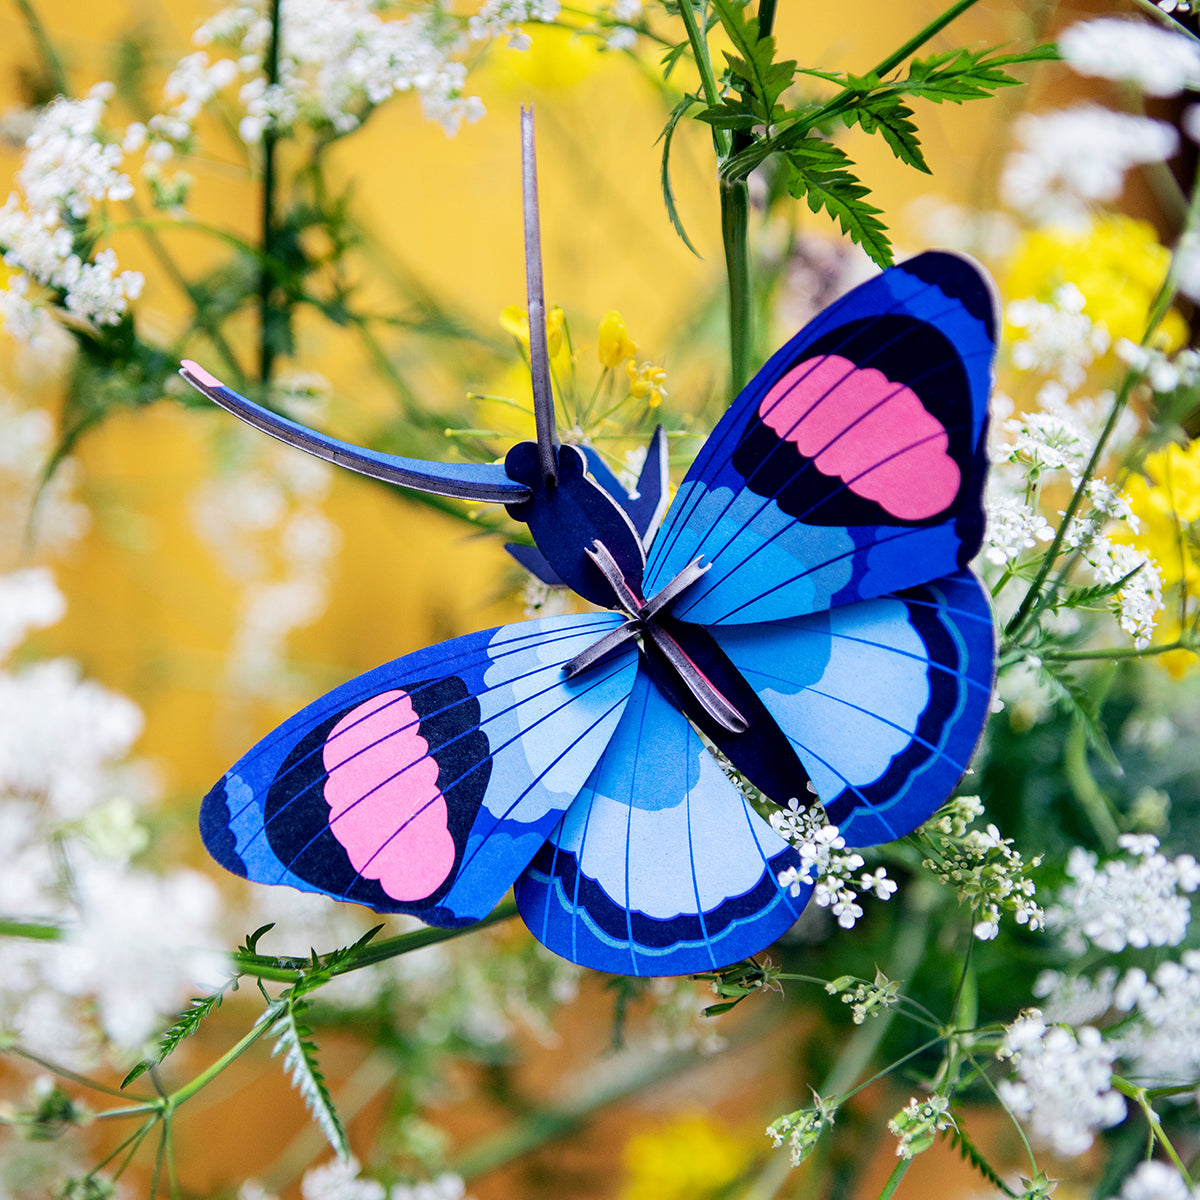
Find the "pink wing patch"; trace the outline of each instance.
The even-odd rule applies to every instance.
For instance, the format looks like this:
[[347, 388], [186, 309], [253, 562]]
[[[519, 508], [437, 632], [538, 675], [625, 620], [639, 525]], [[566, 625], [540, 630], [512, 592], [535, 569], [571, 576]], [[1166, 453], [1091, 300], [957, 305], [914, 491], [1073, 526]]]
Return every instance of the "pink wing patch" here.
[[779, 437], [791, 442], [825, 475], [839, 477], [855, 493], [880, 505], [891, 515], [903, 520], [923, 520], [945, 510], [957, 495], [961, 481], [961, 470], [948, 452], [948, 436], [942, 424], [926, 410], [918, 395], [908, 387], [890, 380], [876, 368], [860, 368], [839, 355], [822, 355], [801, 362], [774, 385], [759, 405], [759, 416]]
[[388, 895], [400, 901], [420, 900], [432, 894], [452, 871], [456, 849], [448, 827], [447, 804], [438, 787], [438, 764], [428, 753], [428, 742], [419, 734], [420, 721], [406, 692], [394, 690], [378, 694], [346, 714], [331, 730], [323, 749], [323, 762], [328, 775], [323, 794], [330, 807], [330, 828], [358, 872], [365, 878], [376, 880]]

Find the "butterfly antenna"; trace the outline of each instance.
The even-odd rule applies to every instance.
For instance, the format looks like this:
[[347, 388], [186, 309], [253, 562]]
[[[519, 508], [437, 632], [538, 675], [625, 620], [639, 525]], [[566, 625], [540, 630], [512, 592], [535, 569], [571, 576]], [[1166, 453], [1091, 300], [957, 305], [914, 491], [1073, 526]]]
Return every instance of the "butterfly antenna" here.
[[556, 431], [548, 354], [538, 199], [533, 110], [522, 106], [521, 113], [524, 227], [531, 372], [539, 461], [544, 481], [548, 484], [557, 483], [557, 453], [559, 442]]

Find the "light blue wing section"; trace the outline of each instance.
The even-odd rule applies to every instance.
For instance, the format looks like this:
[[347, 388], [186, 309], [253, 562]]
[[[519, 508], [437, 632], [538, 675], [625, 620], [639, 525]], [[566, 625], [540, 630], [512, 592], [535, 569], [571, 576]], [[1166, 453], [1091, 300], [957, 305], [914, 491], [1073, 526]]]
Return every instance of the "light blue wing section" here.
[[830, 611], [757, 626], [715, 627], [711, 634], [754, 689], [794, 747], [830, 817], [851, 845], [868, 845], [900, 837], [917, 827], [944, 802], [965, 772], [989, 710], [994, 655], [991, 611], [984, 589], [968, 570], [892, 596], [846, 605]]
[[686, 719], [673, 708], [645, 673], [641, 673], [615, 733], [589, 780], [516, 887], [521, 914], [535, 935], [554, 952], [593, 969], [643, 976], [694, 973], [716, 969], [761, 951], [790, 927], [807, 901], [807, 888], [796, 898], [778, 884], [778, 873], [799, 862], [794, 851], [758, 816], [716, 763]]

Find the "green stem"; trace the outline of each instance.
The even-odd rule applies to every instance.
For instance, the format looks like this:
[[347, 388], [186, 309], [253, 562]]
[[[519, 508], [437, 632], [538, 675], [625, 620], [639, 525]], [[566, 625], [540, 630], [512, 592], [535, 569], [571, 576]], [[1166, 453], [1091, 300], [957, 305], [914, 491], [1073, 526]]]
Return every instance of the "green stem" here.
[[980, 0], [957, 0], [953, 4], [890, 55], [873, 68], [872, 73], [879, 76], [883, 76], [898, 66], [925, 43], [965, 12]]
[[57, 925], [32, 922], [25, 922], [0, 918], [0, 936], [20, 938], [33, 940], [52, 941], [60, 940], [62, 936], [62, 931]]
[[245, 1036], [228, 1051], [193, 1079], [168, 1096], [163, 1103], [165, 1110], [171, 1111], [183, 1104], [206, 1086], [268, 1032], [276, 1023], [268, 1011]]
[[[275, 355], [274, 319], [271, 308], [276, 278], [270, 264], [274, 257], [275, 235], [275, 219], [274, 214], [277, 134], [269, 116], [261, 140], [263, 174], [260, 221], [260, 231], [264, 261], [260, 269], [259, 303], [260, 313], [259, 379], [265, 389], [272, 377]], [[281, 11], [281, 0], [270, 0], [270, 33], [264, 67], [268, 89], [278, 84]]]
[[894, 1168], [877, 1200], [890, 1200], [912, 1163], [912, 1158], [901, 1158]]
[[1115, 851], [1120, 830], [1113, 816], [1110, 804], [1091, 772], [1087, 758], [1087, 735], [1082, 721], [1075, 721], [1065, 740], [1063, 759], [1064, 773], [1076, 799], [1087, 816], [1106, 850]]
[[748, 236], [748, 186], [745, 180], [729, 180], [722, 178], [719, 185], [720, 195], [722, 236], [725, 254], [729, 303], [729, 329], [730, 343], [731, 397], [738, 394], [750, 379], [753, 341], [753, 305]]
[[[130, 1094], [118, 1089], [101, 1083], [57, 1064], [36, 1054], [16, 1046], [5, 1047], [6, 1052], [36, 1064], [57, 1077], [69, 1080], [85, 1088], [125, 1100], [131, 1099]], [[154, 1098], [140, 1095], [131, 1097], [150, 1105], [154, 1104]]]
[[1115, 1089], [1136, 1103], [1148, 1122], [1153, 1136], [1165, 1152], [1184, 1180], [1189, 1190], [1193, 1187], [1192, 1177], [1163, 1129], [1160, 1119], [1150, 1103], [1146, 1090], [1132, 1084], [1120, 1077], [1114, 1076], [1112, 1082]]
[[[711, 108], [718, 103], [718, 91], [706, 40], [697, 22], [692, 0], [680, 0], [679, 9], [693, 53], [693, 58], [698, 71], [706, 105]], [[723, 162], [730, 152], [730, 137], [728, 131], [714, 126], [712, 130], [713, 143], [719, 161]]]
[[[507, 901], [500, 905], [488, 916], [471, 926], [453, 929], [427, 928], [369, 944], [352, 959], [334, 968], [331, 974], [336, 976], [474, 932], [513, 917], [517, 911], [515, 902]], [[238, 974], [275, 982], [294, 984], [302, 980], [307, 972], [305, 968], [280, 965], [279, 959], [257, 954], [237, 953], [232, 956], [233, 967]]]

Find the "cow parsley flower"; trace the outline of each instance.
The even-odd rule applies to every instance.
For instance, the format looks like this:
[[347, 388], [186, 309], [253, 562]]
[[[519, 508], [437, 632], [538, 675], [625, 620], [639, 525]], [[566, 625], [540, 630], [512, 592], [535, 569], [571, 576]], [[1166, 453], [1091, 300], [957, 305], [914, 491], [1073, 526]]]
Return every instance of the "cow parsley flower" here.
[[837, 1108], [836, 1104], [813, 1092], [814, 1105], [779, 1117], [767, 1127], [766, 1134], [776, 1148], [780, 1148], [786, 1143], [789, 1149], [793, 1166], [799, 1166], [808, 1156], [815, 1147], [823, 1132], [835, 1123]]
[[1068, 388], [1074, 389], [1084, 382], [1087, 368], [1109, 348], [1110, 338], [1103, 324], [1095, 322], [1084, 312], [1087, 300], [1074, 284], [1064, 283], [1055, 291], [1052, 304], [1029, 298], [1010, 302], [1005, 311], [1006, 322], [1018, 332], [1011, 348], [1012, 362], [1020, 370], [1036, 370], [1052, 375]]
[[[854, 879], [854, 873], [865, 864], [861, 854], [845, 850], [845, 842], [834, 825], [825, 824], [795, 844], [801, 860], [799, 867], [791, 866], [778, 874], [779, 886], [789, 889], [793, 896], [798, 896], [803, 886], [814, 887], [813, 899], [818, 906], [829, 908], [842, 928], [851, 929], [864, 911], [857, 901], [860, 892], [872, 891], [881, 899], [888, 899], [896, 889], [894, 881], [887, 879], [885, 868]], [[799, 804], [793, 800], [789, 813], [772, 814], [772, 824], [780, 833], [790, 826], [801, 827]]]
[[1148, 1160], [1142, 1162], [1124, 1179], [1118, 1200], [1196, 1200], [1200, 1195], [1200, 1188], [1190, 1187], [1175, 1166], [1158, 1160]]
[[1046, 913], [1047, 927], [1061, 935], [1068, 953], [1081, 954], [1091, 945], [1115, 953], [1129, 947], [1178, 945], [1185, 936], [1192, 912], [1187, 896], [1200, 888], [1200, 866], [1189, 853], [1169, 860], [1159, 851], [1156, 837], [1122, 835], [1118, 842], [1128, 857], [1114, 858], [1100, 864], [1096, 854], [1079, 847], [1072, 848], [1066, 868], [1069, 880]]
[[1083, 105], [1070, 109], [1038, 114], [1025, 114], [1013, 125], [1019, 147], [1006, 161], [1000, 185], [1006, 203], [1038, 222], [1081, 225], [1091, 204], [1117, 200], [1123, 188], [1125, 172], [1137, 165], [1167, 160], [1178, 150], [1179, 138], [1174, 128], [1161, 121], [1113, 112], [1095, 105]]
[[1011, 1060], [1015, 1076], [998, 1083], [999, 1096], [1016, 1117], [1028, 1123], [1034, 1138], [1065, 1158], [1080, 1155], [1092, 1145], [1096, 1131], [1118, 1124], [1126, 1115], [1126, 1102], [1112, 1086], [1112, 1065], [1118, 1053], [1115, 1047], [1105, 1042], [1096, 1028], [1087, 1025], [1076, 1031], [1057, 1025], [1047, 1026], [1038, 1010], [1029, 1010], [1007, 1028], [997, 1058]]
[[1184, 90], [1200, 87], [1200, 46], [1194, 39], [1148, 23], [1118, 18], [1102, 18], [1073, 24], [1059, 36], [1058, 47], [1063, 59], [1078, 73], [1133, 84], [1145, 94], [1162, 97], [1173, 96]]
[[1044, 516], [1019, 496], [999, 494], [990, 486], [984, 500], [987, 522], [982, 552], [986, 559], [997, 566], [1016, 561], [1024, 551], [1034, 549], [1038, 542], [1050, 542], [1055, 532]]
[[1200, 951], [1188, 950], [1178, 962], [1168, 961], [1158, 965], [1151, 978], [1138, 968], [1128, 971], [1114, 990], [1113, 1003], [1121, 1011], [1133, 1013], [1136, 1019], [1122, 1024], [1115, 1041], [1122, 1058], [1130, 1064], [1130, 1073], [1156, 1087], [1193, 1081], [1200, 1072]]
[[915, 1097], [898, 1114], [888, 1122], [888, 1128], [898, 1139], [896, 1154], [903, 1159], [909, 1159], [933, 1146], [938, 1131], [956, 1124], [949, 1112], [949, 1100], [941, 1095], [934, 1095], [922, 1100]]
[[311, 1169], [304, 1176], [301, 1183], [301, 1194], [304, 1200], [387, 1200], [387, 1191], [380, 1182], [361, 1176], [361, 1166], [354, 1157], [345, 1160], [337, 1159]]

